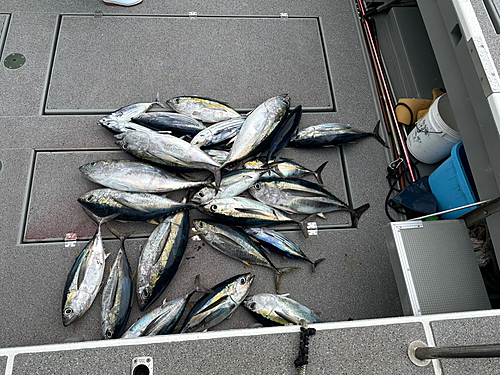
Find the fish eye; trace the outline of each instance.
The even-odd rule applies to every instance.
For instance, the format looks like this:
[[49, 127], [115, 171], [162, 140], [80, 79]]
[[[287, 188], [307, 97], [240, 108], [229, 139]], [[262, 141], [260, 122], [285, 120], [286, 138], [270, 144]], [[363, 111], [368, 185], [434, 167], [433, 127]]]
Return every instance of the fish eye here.
[[175, 98], [174, 101], [177, 105], [178, 104], [180, 103], [180, 98]]
[[129, 145], [125, 143], [125, 144], [122, 145], [122, 149], [125, 151], [127, 151], [129, 147]]
[[240, 284], [243, 285], [247, 282], [246, 281], [245, 277], [241, 277], [239, 280]]
[[215, 212], [217, 209], [218, 208], [217, 205], [212, 205], [210, 208], [211, 210]]
[[254, 186], [254, 187], [256, 190], [260, 190], [261, 188], [261, 184], [260, 183], [256, 183]]
[[200, 197], [204, 197], [204, 193], [200, 191], [198, 194]]
[[200, 221], [199, 224], [200, 228], [202, 228], [206, 226], [206, 223], [202, 221]]
[[148, 289], [143, 289], [143, 292], [142, 290], [141, 294], [144, 299], [148, 299], [150, 297], [150, 293]]
[[113, 334], [110, 329], [107, 329], [105, 333], [105, 336], [108, 338], [112, 338]]
[[67, 308], [64, 310], [64, 314], [67, 315], [71, 315], [73, 313], [73, 309], [71, 308]]
[[91, 161], [90, 166], [94, 166], [98, 163], [95, 162], [92, 162]]
[[91, 202], [94, 198], [94, 196], [93, 195], [89, 195], [86, 199], [87, 202]]
[[256, 307], [256, 303], [254, 302], [252, 302], [249, 306], [250, 309], [254, 310]]

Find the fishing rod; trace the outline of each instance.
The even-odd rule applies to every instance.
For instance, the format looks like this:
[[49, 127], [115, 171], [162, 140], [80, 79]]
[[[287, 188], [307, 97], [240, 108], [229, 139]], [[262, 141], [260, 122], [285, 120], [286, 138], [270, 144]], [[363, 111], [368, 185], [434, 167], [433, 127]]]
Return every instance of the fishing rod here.
[[[409, 178], [412, 183], [417, 180], [415, 171], [410, 158], [404, 137], [400, 128], [395, 112], [395, 106], [393, 102], [385, 76], [385, 72], [380, 58], [375, 39], [368, 21], [366, 7], [363, 0], [357, 0], [358, 13], [361, 22], [366, 45], [368, 50], [372, 67], [376, 80], [376, 86], [386, 126], [389, 125], [388, 132], [392, 134], [392, 142], [394, 146], [395, 158], [403, 161], [409, 174]], [[401, 188], [404, 188], [405, 184], [404, 178], [400, 180]]]

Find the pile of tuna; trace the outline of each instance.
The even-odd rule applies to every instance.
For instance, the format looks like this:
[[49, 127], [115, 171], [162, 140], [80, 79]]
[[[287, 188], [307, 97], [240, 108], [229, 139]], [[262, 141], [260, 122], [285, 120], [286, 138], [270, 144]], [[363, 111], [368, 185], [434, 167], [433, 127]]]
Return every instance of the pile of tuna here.
[[[108, 227], [121, 241], [121, 246], [102, 291], [102, 334], [104, 338], [132, 337], [173, 333], [193, 293], [203, 293], [185, 319], [180, 333], [207, 330], [231, 315], [242, 302], [251, 311], [279, 324], [298, 324], [303, 320], [310, 323], [323, 322], [314, 312], [294, 300], [279, 294], [258, 294], [247, 298], [254, 276], [249, 273], [232, 277], [209, 289], [202, 287], [198, 279], [193, 291], [185, 296], [167, 302], [143, 316], [125, 332], [135, 290], [141, 311], [148, 309], [161, 295], [176, 273], [189, 240], [190, 228], [208, 244], [223, 253], [248, 265], [258, 265], [274, 269], [276, 276], [276, 293], [279, 289], [281, 274], [292, 270], [275, 267], [264, 250], [311, 263], [313, 270], [322, 259], [312, 261], [290, 239], [266, 227], [281, 224], [298, 223], [307, 237], [303, 220], [296, 220], [294, 214], [312, 216], [340, 210], [351, 213], [355, 224], [368, 205], [355, 209], [339, 199], [322, 186], [321, 172], [326, 163], [313, 171], [278, 156], [285, 146], [308, 147], [332, 146], [367, 136], [375, 136], [381, 143], [377, 127], [373, 133], [365, 133], [341, 124], [322, 124], [297, 132], [302, 112], [301, 105], [290, 111], [288, 94], [267, 99], [245, 117], [223, 103], [200, 97], [178, 97], [168, 100], [167, 104], [176, 112], [147, 112], [153, 105], [164, 107], [160, 101], [129, 105], [101, 119], [98, 123], [115, 133], [116, 143], [125, 151], [142, 160], [100, 160], [81, 166], [80, 170], [91, 180], [106, 187], [91, 191], [78, 199], [88, 214], [98, 225], [97, 232], [79, 255], [67, 278], [62, 303], [62, 317], [65, 327], [82, 316], [89, 308], [98, 294], [103, 279], [106, 259], [101, 234], [101, 225], [115, 219], [126, 221], [156, 221], [157, 226], [151, 234], [140, 255], [134, 289], [131, 269], [124, 248], [124, 240], [131, 234], [121, 234]], [[191, 171], [208, 171], [214, 177], [195, 181], [180, 176]], [[193, 208], [207, 214], [211, 219], [190, 221], [189, 212]], [[185, 189], [185, 197], [180, 203], [161, 194]], [[310, 175], [316, 176], [319, 184], [302, 179]]]

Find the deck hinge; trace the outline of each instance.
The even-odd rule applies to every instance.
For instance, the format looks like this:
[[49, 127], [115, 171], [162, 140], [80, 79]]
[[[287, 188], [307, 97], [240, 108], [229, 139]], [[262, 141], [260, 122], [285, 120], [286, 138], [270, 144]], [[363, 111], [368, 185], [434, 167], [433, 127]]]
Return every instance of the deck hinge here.
[[97, 10], [99, 11], [95, 11], [94, 14], [94, 18], [99, 18], [103, 17], [103, 11]]
[[198, 14], [197, 16], [197, 12], [189, 12], [188, 14], [190, 19], [194, 19], [197, 18]]
[[279, 15], [281, 19], [285, 19], [285, 20], [289, 18], [289, 17], [288, 13], [284, 12], [281, 12], [283, 13], [279, 13], [281, 14]]

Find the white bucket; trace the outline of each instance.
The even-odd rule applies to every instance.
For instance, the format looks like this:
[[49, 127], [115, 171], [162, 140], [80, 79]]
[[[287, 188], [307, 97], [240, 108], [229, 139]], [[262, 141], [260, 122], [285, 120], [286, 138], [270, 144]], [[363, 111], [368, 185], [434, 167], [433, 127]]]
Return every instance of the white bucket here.
[[407, 138], [407, 145], [408, 149], [415, 158], [424, 163], [429, 164], [435, 164], [450, 156], [452, 147], [461, 141], [461, 137], [455, 120], [447, 94], [444, 94], [434, 101], [427, 114], [422, 118], [416, 122], [416, 126], [410, 133]]

